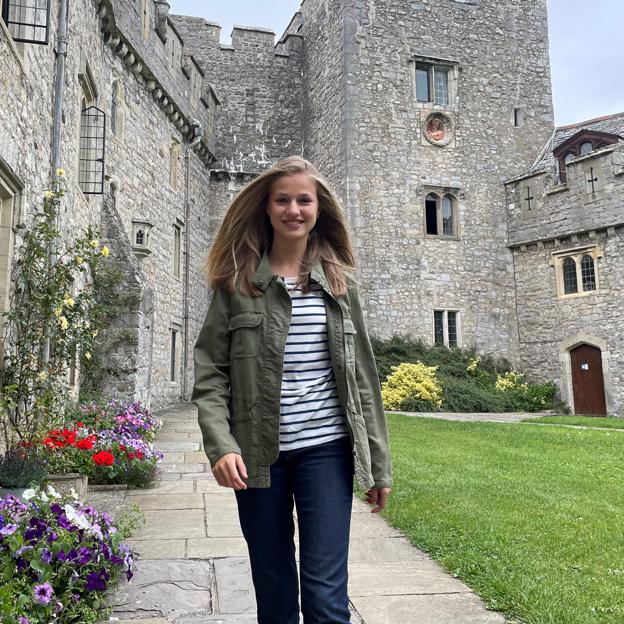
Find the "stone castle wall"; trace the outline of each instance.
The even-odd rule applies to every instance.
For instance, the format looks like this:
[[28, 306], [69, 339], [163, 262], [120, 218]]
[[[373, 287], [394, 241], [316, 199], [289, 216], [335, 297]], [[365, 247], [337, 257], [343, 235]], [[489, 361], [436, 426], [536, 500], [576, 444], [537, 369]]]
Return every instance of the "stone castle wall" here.
[[[572, 405], [573, 395], [567, 371], [569, 367], [569, 351], [576, 343], [585, 342], [599, 347], [602, 351], [607, 409], [610, 414], [624, 415], [624, 340], [620, 328], [624, 314], [624, 298], [621, 287], [624, 270], [624, 167], [624, 142], [576, 159], [567, 165], [567, 183], [555, 185], [554, 172], [545, 170], [515, 180], [507, 184], [510, 246], [514, 255], [516, 291], [521, 361], [523, 367], [534, 380], [555, 380], [565, 401]], [[576, 250], [585, 250], [595, 255], [596, 289], [576, 295], [562, 295], [560, 267], [554, 258]], [[594, 194], [587, 183], [588, 174], [592, 170], [597, 179]], [[527, 187], [532, 201], [530, 211], [525, 199]]]
[[[207, 139], [189, 151], [190, 122], [195, 119], [204, 128], [209, 129], [212, 102], [209, 94], [193, 88], [193, 80], [201, 80], [200, 69], [190, 61], [172, 24], [158, 19], [156, 4], [149, 0], [150, 22], [147, 39], [143, 37], [138, 3], [125, 0], [98, 2], [80, 0], [70, 5], [62, 136], [62, 165], [66, 171], [68, 189], [60, 219], [62, 230], [70, 236], [89, 223], [99, 226], [113, 252], [108, 260], [122, 270], [128, 288], [121, 315], [110, 332], [105, 346], [115, 345], [105, 353], [105, 366], [109, 367], [108, 390], [123, 398], [140, 398], [158, 406], [179, 401], [184, 392], [183, 329], [188, 324], [186, 341], [191, 351], [207, 299], [205, 281], [200, 278], [201, 250], [207, 249], [207, 231], [195, 226], [208, 207], [210, 153]], [[5, 28], [0, 31], [2, 75], [7, 87], [0, 95], [0, 156], [22, 184], [21, 220], [28, 222], [28, 215], [49, 184], [54, 73], [54, 42], [57, 29], [58, 2], [52, 2], [49, 45], [14, 44]], [[85, 195], [78, 186], [78, 154], [82, 91], [79, 75], [87, 63], [97, 95], [93, 103], [107, 115], [104, 195]], [[147, 220], [153, 225], [150, 246], [152, 253], [141, 261], [133, 258], [133, 219]], [[173, 276], [173, 228], [176, 223], [182, 230], [182, 270], [180, 278]], [[120, 82], [118, 125], [123, 125], [123, 131], [113, 136], [110, 123], [113, 81]], [[176, 189], [169, 184], [171, 139], [181, 143]], [[170, 380], [171, 327], [179, 328], [176, 382]], [[187, 201], [191, 224], [189, 254], [184, 247]], [[184, 260], [188, 258], [191, 287], [184, 293]], [[173, 62], [169, 60], [174, 37], [180, 44]], [[192, 170], [192, 181], [186, 194], [186, 165]], [[192, 358], [186, 369], [187, 383], [192, 375]], [[188, 297], [189, 317], [186, 324], [184, 300]], [[19, 48], [25, 49], [26, 61], [20, 59]], [[116, 195], [111, 199], [111, 183]], [[156, 30], [157, 25], [167, 42]]]
[[[344, 3], [346, 87], [347, 210], [357, 241], [362, 282], [370, 329], [384, 338], [393, 333], [407, 333], [431, 343], [433, 336], [433, 309], [459, 310], [462, 344], [517, 360], [517, 340], [512, 258], [506, 247], [506, 220], [502, 180], [533, 162], [536, 150], [552, 131], [553, 118], [548, 57], [546, 3], [542, 0], [531, 1], [529, 9], [520, 11], [515, 4], [490, 1], [468, 4], [453, 1], [389, 3], [354, 0]], [[448, 59], [456, 80], [448, 106], [415, 101], [415, 59]], [[424, 200], [428, 187], [454, 190], [458, 200], [458, 237], [448, 238], [425, 235]], [[452, 124], [452, 140], [445, 146], [433, 145], [423, 136], [427, 116], [434, 112], [446, 116]], [[514, 127], [514, 108], [521, 109], [524, 120], [521, 127]]]

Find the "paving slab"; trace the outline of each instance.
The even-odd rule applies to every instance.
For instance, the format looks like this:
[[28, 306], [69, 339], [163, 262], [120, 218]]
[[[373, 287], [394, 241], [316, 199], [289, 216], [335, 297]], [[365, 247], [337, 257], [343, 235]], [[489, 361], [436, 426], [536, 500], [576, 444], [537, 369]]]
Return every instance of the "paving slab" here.
[[399, 596], [423, 593], [458, 593], [470, 591], [466, 585], [451, 576], [433, 561], [427, 559], [410, 561], [354, 563], [349, 566], [349, 596]]
[[205, 471], [197, 472], [181, 473], [181, 480], [195, 480], [206, 479], [215, 480], [214, 476], [205, 463], [204, 465]]
[[220, 486], [212, 476], [211, 473], [206, 473], [200, 478], [195, 480], [195, 491], [202, 493], [207, 493], [218, 494], [227, 496], [231, 495], [232, 491], [231, 488], [227, 488]]
[[187, 545], [187, 557], [201, 559], [231, 557], [248, 557], [248, 552], [247, 545], [243, 537], [198, 538], [189, 539]]
[[184, 459], [185, 462], [196, 463], [210, 463], [204, 451], [200, 450], [201, 451], [186, 451]]
[[206, 537], [204, 515], [202, 510], [198, 509], [190, 509], [182, 513], [178, 510], [156, 511], [144, 511], [145, 523], [132, 538], [136, 540], [155, 539], [183, 539], [201, 537]]
[[190, 494], [163, 494], [156, 496], [149, 494], [133, 496], [132, 502], [138, 504], [144, 511], [155, 510], [173, 510], [200, 509], [204, 509], [204, 499], [202, 494], [188, 493]]
[[[191, 473], [197, 473], [206, 474], [206, 464], [200, 463], [183, 463], [171, 463], [163, 465], [163, 472]], [[212, 476], [212, 473], [209, 474]]]
[[185, 460], [185, 451], [181, 451], [175, 452], [168, 451], [162, 455], [164, 455], [162, 462], [164, 464], [179, 463], [183, 463]]
[[256, 614], [216, 614], [211, 616], [201, 616], [177, 619], [176, 620], [175, 624], [257, 624]]
[[217, 596], [215, 611], [220, 614], [231, 613], [256, 613], [256, 604], [250, 568], [249, 559], [245, 557], [233, 558], [219, 559], [214, 561], [214, 569], [216, 578]]
[[402, 537], [380, 538], [369, 537], [365, 538], [351, 538], [349, 545], [349, 559], [350, 563], [392, 562], [402, 561], [422, 561], [428, 559], [425, 554], [411, 545], [408, 540]]
[[430, 595], [426, 594], [420, 595], [385, 596], [381, 599], [377, 597], [358, 597], [352, 599], [354, 605], [366, 624], [505, 624], [506, 620], [499, 614], [486, 610], [482, 602], [472, 593], [450, 594], [446, 593]]
[[133, 497], [147, 495], [178, 494], [190, 494], [194, 492], [193, 482], [184, 482], [178, 481], [177, 483], [165, 482], [158, 483], [155, 487], [137, 490], [130, 490], [126, 493], [128, 498]]
[[142, 560], [131, 582], [120, 586], [110, 598], [108, 603], [112, 608], [112, 615], [122, 619], [127, 619], [138, 616], [149, 616], [169, 619], [186, 615], [190, 612], [202, 611], [207, 615], [213, 613], [213, 600], [214, 572], [210, 562], [181, 560], [170, 560], [165, 563], [161, 560]]
[[449, 413], [401, 412], [395, 412], [391, 412], [407, 416], [414, 417], [439, 419], [452, 421], [475, 422], [488, 422], [511, 423], [517, 423], [523, 420], [533, 418], [541, 414], [538, 413]]
[[154, 445], [157, 449], [163, 452], [172, 451], [192, 451], [201, 450], [201, 443], [189, 440], [184, 441], [168, 442], [162, 442], [157, 438]]
[[351, 537], [356, 538], [381, 537], [401, 537], [402, 533], [387, 524], [381, 517], [376, 514], [369, 514], [359, 513], [352, 515], [351, 526]]
[[159, 539], [139, 540], [131, 539], [124, 542], [136, 552], [137, 552], [141, 559], [139, 560], [138, 565], [142, 565], [142, 559], [182, 559], [186, 558], [186, 539]]

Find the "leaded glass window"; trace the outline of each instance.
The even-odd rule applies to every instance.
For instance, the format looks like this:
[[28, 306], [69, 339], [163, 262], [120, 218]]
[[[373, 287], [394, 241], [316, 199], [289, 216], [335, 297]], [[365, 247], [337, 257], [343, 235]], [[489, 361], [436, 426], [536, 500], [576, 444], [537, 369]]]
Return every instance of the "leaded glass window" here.
[[564, 292], [566, 294], [578, 293], [578, 289], [576, 267], [576, 263], [574, 259], [568, 256], [563, 262], [562, 268], [563, 270]]
[[44, 45], [48, 43], [50, 0], [2, 0], [2, 17], [14, 41]]
[[587, 155], [593, 151], [593, 146], [591, 142], [588, 141], [584, 142], [580, 145], [580, 152], [581, 156]]
[[445, 195], [442, 201], [442, 216], [443, 234], [447, 236], [451, 236], [454, 234], [453, 227], [453, 201], [451, 195]]
[[457, 312], [453, 311], [447, 311], [447, 322], [448, 344], [449, 347], [457, 347]]
[[434, 313], [434, 340], [436, 345], [444, 345], [444, 311], [435, 310]]
[[416, 93], [418, 101], [426, 102], [430, 102], [429, 79], [429, 72], [427, 68], [417, 67], [416, 70]]
[[596, 281], [594, 259], [589, 254], [585, 254], [581, 260], [581, 274], [583, 291], [591, 291], [596, 290]]
[[144, 246], [145, 244], [145, 235], [144, 230], [140, 229], [136, 232], [135, 240], [135, 244], [138, 245]]
[[443, 105], [448, 105], [449, 101], [448, 74], [448, 70], [444, 70], [436, 68], [433, 69], [434, 79], [434, 99], [435, 103]]
[[94, 106], [83, 109], [81, 117], [80, 144], [80, 151], [79, 184], [84, 194], [103, 194], [104, 178], [105, 136], [105, 113]]
[[438, 228], [437, 217], [439, 202], [439, 197], [434, 194], [428, 194], [425, 201], [426, 221], [426, 233], [430, 235], [438, 235]]

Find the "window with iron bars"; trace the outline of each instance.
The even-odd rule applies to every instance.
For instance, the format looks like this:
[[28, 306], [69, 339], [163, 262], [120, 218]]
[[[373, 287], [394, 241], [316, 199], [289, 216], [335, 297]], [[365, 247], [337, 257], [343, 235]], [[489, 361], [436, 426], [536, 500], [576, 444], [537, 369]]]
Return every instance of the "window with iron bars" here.
[[0, 0], [2, 17], [14, 41], [28, 43], [47, 45], [49, 37], [50, 13], [50, 0]]
[[84, 194], [103, 194], [104, 182], [105, 141], [106, 121], [105, 112], [94, 106], [82, 109], [81, 119], [79, 161], [79, 185]]

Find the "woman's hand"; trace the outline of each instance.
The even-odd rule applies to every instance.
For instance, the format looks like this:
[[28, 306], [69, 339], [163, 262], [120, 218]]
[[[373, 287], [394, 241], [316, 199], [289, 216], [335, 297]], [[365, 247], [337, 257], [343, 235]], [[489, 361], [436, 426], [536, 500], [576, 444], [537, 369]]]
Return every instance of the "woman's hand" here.
[[228, 453], [220, 458], [212, 469], [213, 474], [220, 486], [232, 488], [236, 490], [246, 489], [247, 487], [243, 480], [248, 478], [246, 468], [242, 458], [238, 453]]
[[372, 488], [366, 492], [367, 503], [375, 507], [370, 511], [373, 513], [377, 513], [384, 509], [386, 505], [388, 497], [392, 488], [384, 487], [382, 488]]

